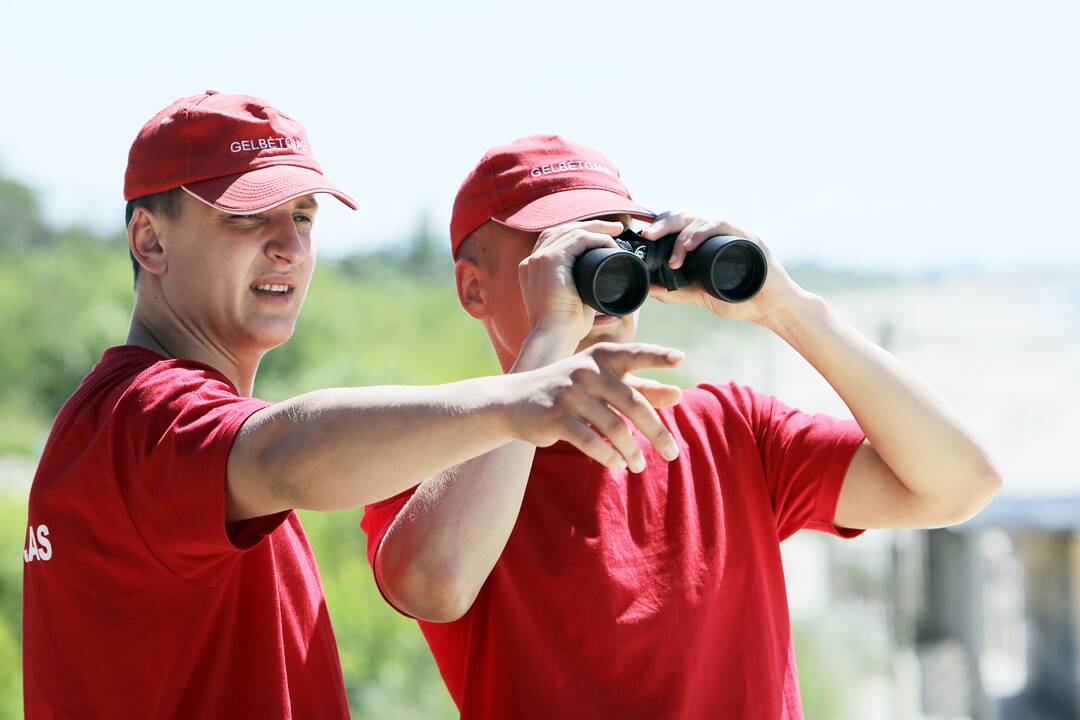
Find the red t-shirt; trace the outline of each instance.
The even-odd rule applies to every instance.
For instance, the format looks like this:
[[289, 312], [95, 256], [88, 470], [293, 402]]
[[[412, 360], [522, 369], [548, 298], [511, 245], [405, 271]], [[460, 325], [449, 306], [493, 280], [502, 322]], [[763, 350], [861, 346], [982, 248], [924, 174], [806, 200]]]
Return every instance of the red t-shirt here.
[[229, 381], [213, 368], [193, 361], [168, 359], [139, 346], [111, 347], [59, 412], [41, 459], [30, 493], [24, 572], [23, 634], [26, 718], [345, 718], [348, 712], [338, 654], [314, 559], [297, 516], [291, 511], [228, 526], [224, 520], [226, 463], [234, 438], [247, 417], [269, 403], [239, 396]]
[[[680, 406], [658, 411], [680, 446], [680, 457], [668, 465], [635, 429], [648, 466], [642, 475], [608, 470], [565, 443], [537, 451], [518, 519], [505, 549], [471, 608], [460, 620], [447, 624], [419, 622], [451, 695], [465, 718], [649, 718], [802, 718], [779, 542], [804, 527], [852, 538], [861, 531], [836, 528], [832, 521], [847, 466], [864, 435], [854, 421], [801, 413], [755, 391], [733, 385], [688, 389]], [[412, 490], [367, 508], [361, 525], [368, 535], [368, 557], [372, 565], [385, 531], [411, 495]]]

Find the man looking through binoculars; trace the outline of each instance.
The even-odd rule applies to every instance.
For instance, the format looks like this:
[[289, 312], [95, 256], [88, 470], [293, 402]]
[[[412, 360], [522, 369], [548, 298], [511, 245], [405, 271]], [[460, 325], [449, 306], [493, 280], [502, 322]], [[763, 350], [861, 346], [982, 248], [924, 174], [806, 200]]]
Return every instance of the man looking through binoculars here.
[[626, 393], [649, 399], [676, 442], [652, 446], [603, 402], [578, 395], [579, 415], [612, 439], [608, 448], [594, 447], [592, 460], [564, 442], [544, 449], [515, 441], [462, 463], [389, 500], [367, 506], [363, 524], [376, 580], [389, 603], [418, 620], [462, 717], [801, 718], [779, 542], [806, 527], [850, 538], [869, 528], [945, 526], [965, 520], [989, 502], [1001, 484], [992, 463], [941, 396], [894, 357], [856, 332], [823, 299], [794, 283], [772, 252], [751, 233], [724, 221], [682, 213], [660, 218], [632, 201], [610, 159], [556, 136], [532, 136], [489, 151], [465, 180], [455, 202], [451, 236], [459, 301], [486, 329], [505, 373], [543, 366], [600, 343], [626, 343], [635, 337], [637, 314], [601, 315], [581, 300], [574, 278], [575, 263], [590, 249], [615, 248], [631, 217], [654, 221], [640, 234], [647, 242], [677, 234], [668, 267], [679, 268], [696, 248], [714, 236], [743, 236], [759, 246], [768, 268], [759, 291], [744, 302], [724, 302], [692, 285], [672, 291], [653, 285], [648, 292], [660, 301], [701, 305], [724, 319], [754, 322], [771, 330], [804, 356], [844, 399], [855, 421], [805, 414], [744, 386], [703, 384], [683, 391], [631, 378]]

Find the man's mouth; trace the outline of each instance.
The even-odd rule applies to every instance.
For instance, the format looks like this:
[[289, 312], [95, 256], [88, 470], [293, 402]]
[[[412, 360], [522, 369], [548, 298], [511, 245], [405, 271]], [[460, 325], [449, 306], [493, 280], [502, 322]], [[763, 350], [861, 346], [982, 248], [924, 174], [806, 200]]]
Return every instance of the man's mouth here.
[[596, 313], [594, 320], [594, 325], [601, 325], [613, 323], [618, 321], [618, 317], [608, 315], [600, 313]]
[[253, 290], [262, 295], [269, 297], [287, 297], [291, 295], [293, 291], [293, 286], [282, 284], [256, 284], [251, 286]]

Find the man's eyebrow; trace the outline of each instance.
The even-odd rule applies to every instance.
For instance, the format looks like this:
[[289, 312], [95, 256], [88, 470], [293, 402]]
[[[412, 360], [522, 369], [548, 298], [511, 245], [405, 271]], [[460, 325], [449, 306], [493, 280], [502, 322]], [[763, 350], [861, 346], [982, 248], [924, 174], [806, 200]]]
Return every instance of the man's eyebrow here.
[[317, 209], [318, 205], [317, 201], [312, 197], [305, 197], [297, 200], [296, 208], [301, 209]]

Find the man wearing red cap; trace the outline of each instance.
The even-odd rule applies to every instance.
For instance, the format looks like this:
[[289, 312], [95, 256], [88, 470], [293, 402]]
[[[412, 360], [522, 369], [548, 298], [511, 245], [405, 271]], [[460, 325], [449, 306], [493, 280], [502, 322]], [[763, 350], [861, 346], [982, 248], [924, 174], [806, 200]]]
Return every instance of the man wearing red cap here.
[[652, 441], [664, 445], [673, 441], [651, 407], [631, 395], [620, 379], [630, 368], [674, 365], [679, 354], [651, 346], [597, 348], [538, 371], [425, 388], [392, 387], [319, 390], [273, 405], [250, 397], [261, 356], [290, 337], [310, 280], [315, 256], [312, 234], [316, 193], [329, 193], [353, 208], [353, 200], [324, 177], [301, 125], [255, 97], [209, 93], [176, 101], [145, 124], [131, 148], [125, 184], [129, 245], [137, 275], [135, 304], [127, 344], [108, 349], [58, 415], [31, 488], [24, 562], [24, 671], [26, 717], [342, 718], [349, 716], [339, 660], [314, 559], [293, 508], [344, 509], [390, 496], [443, 468], [513, 441], [547, 445], [564, 438], [614, 468], [626, 463], [603, 439], [598, 415], [581, 403], [609, 404], [627, 414]]
[[363, 522], [374, 575], [387, 600], [402, 612], [418, 618], [451, 695], [465, 718], [797, 718], [802, 716], [779, 547], [783, 539], [804, 527], [852, 538], [867, 528], [940, 526], [962, 521], [987, 503], [1001, 483], [990, 461], [941, 397], [903, 365], [848, 326], [823, 300], [794, 284], [777, 260], [753, 235], [725, 222], [678, 214], [660, 219], [631, 200], [612, 161], [597, 152], [554, 136], [533, 136], [490, 150], [464, 181], [454, 205], [451, 234], [459, 298], [467, 312], [484, 323], [504, 369], [541, 366], [601, 341], [628, 342], [635, 336], [636, 316], [600, 316], [578, 298], [571, 271], [575, 259], [591, 247], [610, 247], [632, 217], [653, 222], [642, 234], [648, 241], [679, 233], [671, 267], [711, 236], [740, 235], [757, 241], [769, 262], [766, 284], [752, 300], [738, 304], [721, 303], [696, 288], [651, 291], [661, 301], [697, 303], [725, 318], [753, 321], [776, 332], [818, 369], [844, 399], [858, 422], [802, 413], [744, 386], [702, 384], [681, 394], [657, 392], [670, 406], [659, 413], [675, 439], [675, 447], [649, 446], [633, 427], [607, 427], [630, 467], [605, 468], [564, 443], [540, 449], [514, 442], [450, 469], [399, 496], [367, 506]]

